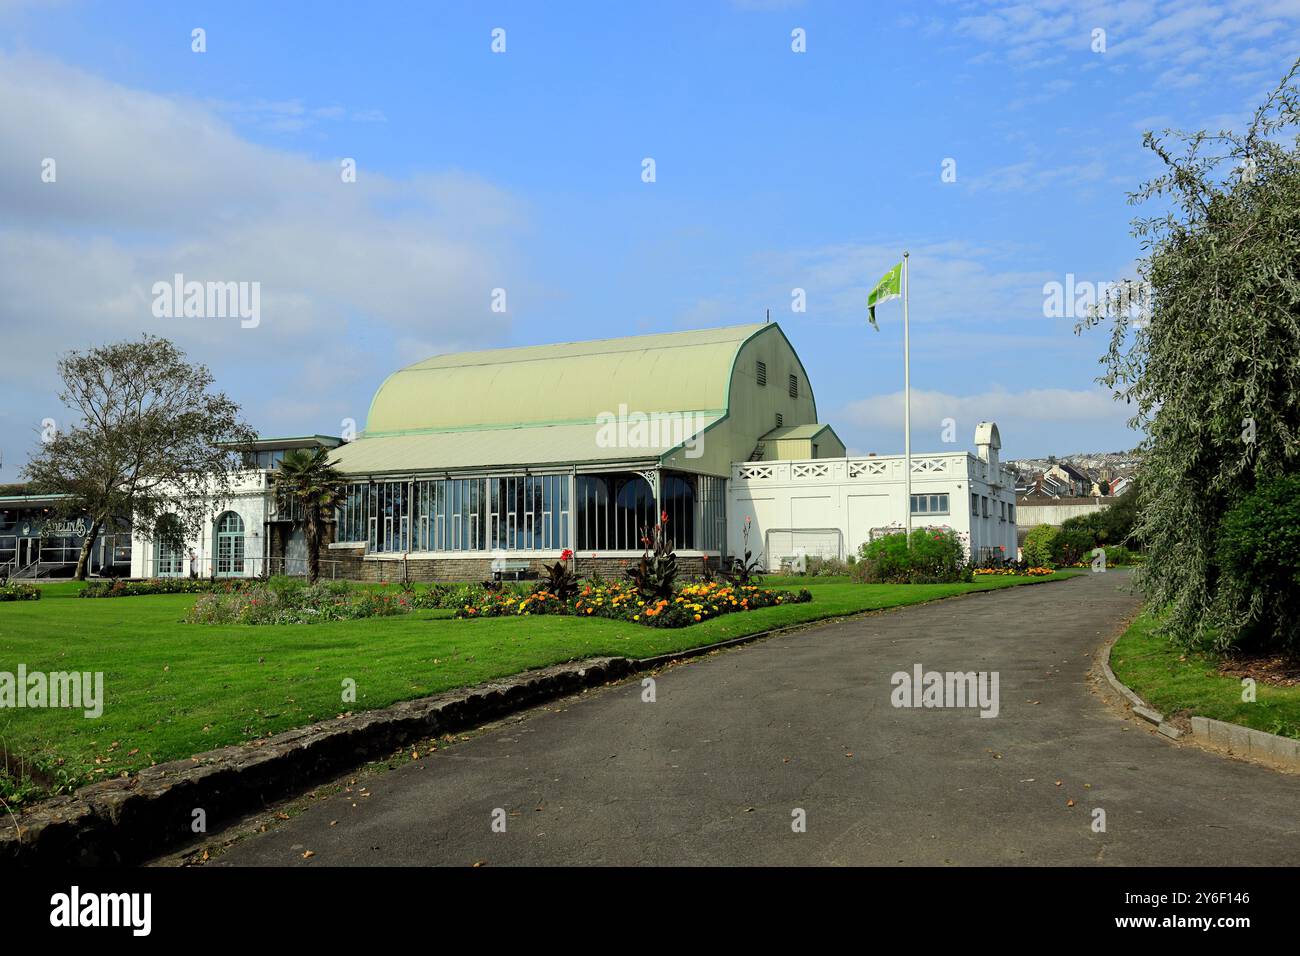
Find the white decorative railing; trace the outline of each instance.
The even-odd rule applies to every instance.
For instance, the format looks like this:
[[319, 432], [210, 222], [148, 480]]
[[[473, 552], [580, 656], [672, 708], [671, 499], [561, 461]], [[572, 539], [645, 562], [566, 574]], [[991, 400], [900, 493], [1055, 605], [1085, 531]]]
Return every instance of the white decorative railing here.
[[[735, 480], [745, 482], [759, 482], [850, 481], [859, 482], [892, 481], [902, 482], [904, 475], [904, 460], [902, 455], [863, 458], [783, 460], [748, 462], [733, 462], [732, 475]], [[913, 476], [944, 478], [967, 477], [967, 461], [962, 455], [929, 455], [913, 458], [911, 469]]]
[[912, 473], [930, 474], [939, 473], [946, 473], [948, 469], [948, 460], [940, 458], [918, 458], [912, 460], [911, 467]]
[[848, 465], [848, 478], [853, 479], [864, 477], [879, 476], [887, 474], [888, 470], [888, 463], [884, 461], [864, 460], [866, 461], [850, 461]]
[[793, 479], [806, 479], [823, 478], [829, 476], [830, 468], [826, 463], [792, 463], [791, 470]]

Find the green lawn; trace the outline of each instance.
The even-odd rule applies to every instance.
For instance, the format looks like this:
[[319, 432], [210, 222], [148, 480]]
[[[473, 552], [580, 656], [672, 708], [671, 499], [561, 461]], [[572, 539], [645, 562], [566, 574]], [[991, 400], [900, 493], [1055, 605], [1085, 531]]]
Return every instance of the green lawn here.
[[[52, 709], [0, 709], [0, 744], [9, 755], [23, 755], [65, 787], [289, 729], [351, 710], [365, 710], [570, 660], [602, 655], [648, 656], [708, 644], [777, 627], [1053, 578], [995, 577], [966, 585], [867, 585], [812, 579], [767, 579], [772, 586], [808, 586], [814, 601], [728, 615], [684, 629], [656, 629], [612, 620], [541, 616], [514, 619], [452, 620], [450, 611], [418, 611], [406, 616], [307, 625], [221, 626], [184, 624], [183, 617], [197, 595], [165, 595], [87, 600], [75, 597], [79, 584], [44, 585], [42, 601], [0, 603], [0, 671], [79, 671], [104, 672], [105, 706], [100, 719], [86, 719], [80, 711]], [[342, 681], [348, 677], [357, 683], [357, 703], [341, 702]], [[0, 793], [14, 803], [14, 789], [0, 781]]]
[[1186, 652], [1154, 633], [1156, 621], [1150, 614], [1142, 614], [1117, 642], [1111, 653], [1111, 667], [1119, 679], [1155, 708], [1165, 714], [1183, 712], [1248, 726], [1259, 730], [1291, 737], [1300, 737], [1300, 687], [1280, 687], [1257, 683], [1255, 703], [1242, 702], [1241, 678], [1218, 674], [1216, 660], [1212, 655]]

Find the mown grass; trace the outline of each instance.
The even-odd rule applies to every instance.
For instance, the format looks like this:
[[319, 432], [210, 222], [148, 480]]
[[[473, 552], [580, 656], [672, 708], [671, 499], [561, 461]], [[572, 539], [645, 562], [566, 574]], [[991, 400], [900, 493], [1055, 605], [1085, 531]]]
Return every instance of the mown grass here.
[[1300, 687], [1280, 687], [1257, 682], [1255, 702], [1243, 702], [1241, 678], [1218, 673], [1219, 659], [1210, 654], [1185, 651], [1156, 633], [1157, 618], [1149, 612], [1136, 619], [1116, 643], [1111, 654], [1111, 668], [1119, 679], [1155, 708], [1166, 714], [1183, 712], [1230, 722], [1289, 737], [1300, 737]]
[[[86, 719], [81, 711], [50, 709], [0, 709], [0, 744], [8, 755], [34, 764], [60, 790], [233, 743], [244, 742], [350, 711], [375, 708], [570, 660], [609, 655], [644, 657], [700, 646], [766, 630], [861, 612], [1044, 580], [1000, 576], [964, 585], [868, 585], [805, 579], [768, 579], [774, 587], [809, 587], [814, 601], [731, 614], [684, 629], [657, 629], [611, 620], [544, 616], [453, 621], [450, 611], [418, 611], [406, 616], [304, 625], [255, 626], [187, 624], [183, 619], [197, 595], [163, 595], [87, 600], [76, 597], [79, 584], [45, 584], [41, 601], [0, 603], [0, 671], [84, 671], [104, 673], [104, 710], [100, 719]], [[342, 702], [343, 681], [356, 681], [356, 703]]]

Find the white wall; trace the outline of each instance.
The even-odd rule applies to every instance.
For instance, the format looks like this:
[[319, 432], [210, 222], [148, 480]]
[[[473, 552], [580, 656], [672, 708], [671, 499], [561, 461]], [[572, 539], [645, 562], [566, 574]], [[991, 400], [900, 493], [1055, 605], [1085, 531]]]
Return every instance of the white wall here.
[[[743, 555], [745, 517], [750, 517], [750, 549], [754, 554], [771, 549], [765, 556], [769, 568], [776, 571], [781, 558], [799, 550], [848, 557], [870, 538], [872, 530], [896, 526], [900, 531], [906, 518], [903, 456], [734, 463], [728, 487], [728, 529], [730, 554]], [[947, 526], [958, 532], [971, 553], [979, 556], [981, 547], [1005, 547], [1008, 560], [1016, 556], [1016, 526], [1010, 509], [1014, 506], [1014, 483], [1009, 472], [1001, 468], [995, 474], [989, 465], [965, 452], [912, 456], [912, 495], [948, 493], [949, 513], [913, 515], [913, 526]], [[971, 514], [971, 493], [989, 499], [989, 516]]]
[[[188, 576], [190, 569], [189, 550], [195, 552], [195, 567], [200, 578], [211, 575], [216, 556], [215, 528], [217, 518], [229, 510], [240, 515], [244, 525], [244, 577], [254, 577], [261, 573], [266, 546], [266, 523], [270, 516], [271, 496], [268, 492], [268, 471], [249, 471], [242, 476], [230, 499], [214, 503], [200, 535], [187, 540], [183, 553], [183, 576]], [[133, 531], [133, 543], [131, 577], [156, 577], [154, 543], [149, 535], [150, 529], [136, 527]]]

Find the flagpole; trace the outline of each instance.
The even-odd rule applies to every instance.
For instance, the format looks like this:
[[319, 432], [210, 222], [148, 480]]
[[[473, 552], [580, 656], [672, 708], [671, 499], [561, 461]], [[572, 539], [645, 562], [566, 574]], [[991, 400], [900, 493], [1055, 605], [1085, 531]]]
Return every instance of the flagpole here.
[[911, 453], [910, 430], [910, 336], [908, 306], [909, 285], [908, 278], [908, 265], [909, 253], [905, 250], [903, 258], [902, 281], [904, 327], [904, 384], [905, 474], [905, 524], [907, 539], [907, 545], [910, 549], [912, 525], [911, 498]]

